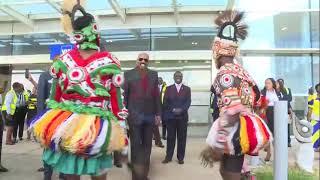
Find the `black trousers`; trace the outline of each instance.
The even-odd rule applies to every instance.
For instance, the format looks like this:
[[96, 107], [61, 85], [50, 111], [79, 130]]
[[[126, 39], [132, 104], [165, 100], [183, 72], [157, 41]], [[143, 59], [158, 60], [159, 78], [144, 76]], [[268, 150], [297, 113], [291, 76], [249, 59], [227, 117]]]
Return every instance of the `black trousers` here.
[[130, 131], [129, 129], [131, 148], [131, 161], [133, 165], [132, 178], [132, 180], [147, 180], [147, 179], [149, 172], [150, 162], [150, 158], [152, 146], [153, 129], [154, 125], [152, 124], [145, 123], [145, 124], [134, 125], [130, 125]]
[[167, 137], [167, 129], [166, 122], [162, 121], [162, 137], [165, 138]]
[[113, 160], [115, 161], [113, 161], [114, 165], [118, 165], [121, 164], [121, 152], [116, 152], [118, 151], [114, 152], [113, 156]]
[[153, 128], [153, 136], [155, 140], [155, 144], [158, 145], [162, 145], [162, 143], [160, 135], [159, 127], [156, 125], [154, 125]]
[[168, 160], [172, 160], [172, 159], [174, 152], [176, 141], [177, 138], [177, 157], [179, 161], [180, 161], [184, 160], [185, 154], [186, 143], [187, 133], [188, 120], [184, 118], [177, 118], [175, 119], [169, 119], [166, 124], [168, 133], [167, 136], [167, 144], [166, 159]]
[[13, 139], [16, 140], [17, 138], [17, 134], [18, 134], [20, 139], [21, 138], [23, 137], [24, 126], [27, 110], [27, 108], [25, 107], [21, 107], [16, 109], [13, 119], [14, 118], [16, 123], [14, 127], [13, 135]]
[[273, 135], [274, 133], [274, 108], [273, 106], [269, 106], [266, 111], [267, 124], [269, 128]]
[[289, 123], [288, 126], [288, 144], [291, 144], [290, 131], [290, 127], [291, 127]]

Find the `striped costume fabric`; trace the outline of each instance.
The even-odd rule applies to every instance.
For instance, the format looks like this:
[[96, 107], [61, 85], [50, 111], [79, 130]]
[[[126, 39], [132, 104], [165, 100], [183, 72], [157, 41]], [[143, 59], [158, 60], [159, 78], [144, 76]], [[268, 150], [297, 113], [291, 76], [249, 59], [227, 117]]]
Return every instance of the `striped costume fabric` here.
[[[103, 119], [94, 115], [77, 114], [69, 111], [57, 110], [53, 109], [48, 111], [40, 118], [35, 121], [33, 121], [31, 125], [34, 130], [34, 134], [43, 146], [49, 148], [53, 151], [59, 152], [60, 151], [66, 151], [83, 156], [94, 156], [104, 152], [111, 152], [115, 149], [120, 149], [126, 145], [126, 137], [125, 132], [119, 124], [109, 119]], [[110, 144], [111, 137], [118, 140]], [[113, 130], [111, 133], [111, 127]]]
[[[260, 149], [262, 149], [265, 145], [267, 143], [272, 140], [272, 135], [264, 121], [258, 116], [254, 114], [250, 114], [248, 115], [240, 115], [240, 122], [235, 123], [231, 128], [232, 129], [227, 136], [227, 140], [225, 144], [225, 149], [224, 153], [232, 155], [241, 155], [246, 154], [253, 155], [257, 155]], [[206, 143], [213, 147], [217, 146], [218, 142], [214, 137], [216, 137], [218, 132], [219, 122], [218, 118], [214, 123], [210, 130], [207, 138]]]
[[313, 127], [313, 132], [312, 137], [313, 147], [316, 149], [320, 148], [320, 98], [316, 97], [318, 96], [313, 96], [312, 98], [308, 99], [308, 106], [311, 110], [312, 111], [311, 118], [311, 123]]

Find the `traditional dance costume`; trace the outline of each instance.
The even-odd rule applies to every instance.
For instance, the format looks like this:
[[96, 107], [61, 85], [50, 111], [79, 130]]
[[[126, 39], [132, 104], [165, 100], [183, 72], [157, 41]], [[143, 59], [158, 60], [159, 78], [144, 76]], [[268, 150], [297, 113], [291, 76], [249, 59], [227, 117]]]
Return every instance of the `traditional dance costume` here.
[[[47, 105], [50, 109], [37, 116], [31, 123], [30, 126], [33, 130], [34, 134], [44, 148], [43, 160], [57, 171], [66, 174], [83, 175], [81, 174], [96, 175], [100, 175], [113, 166], [111, 153], [115, 151], [121, 151], [125, 149], [128, 143], [124, 128], [127, 112], [122, 103], [121, 96], [120, 87], [124, 79], [121, 75], [120, 63], [113, 55], [108, 52], [99, 52], [99, 37], [93, 16], [85, 12], [79, 1], [65, 1], [64, 10], [64, 24], [70, 24], [72, 27], [74, 38], [77, 42], [77, 47], [69, 52], [61, 56], [59, 60], [55, 61], [50, 69], [50, 73], [53, 78], [50, 100]], [[86, 50], [98, 50], [88, 58], [83, 58], [80, 54], [79, 49]], [[75, 21], [75, 14], [78, 10], [84, 15]]]
[[[232, 63], [221, 64], [220, 59], [222, 57], [231, 57], [235, 58], [239, 55], [238, 38], [244, 40], [247, 34], [247, 26], [241, 22], [243, 14], [235, 11], [226, 11], [215, 20], [216, 24], [220, 27], [218, 34], [213, 43], [213, 56], [219, 69], [213, 85], [218, 99], [218, 103], [220, 111], [220, 116], [213, 124], [209, 133], [206, 141], [209, 146], [214, 149], [218, 149], [225, 154], [223, 158], [222, 162], [224, 163], [226, 157], [225, 155], [230, 156], [229, 160], [230, 166], [235, 163], [231, 163], [235, 157], [243, 157], [244, 154], [257, 155], [260, 149], [264, 147], [272, 139], [272, 135], [264, 121], [259, 116], [254, 113], [254, 108], [260, 98], [260, 92], [253, 79], [243, 67], [237, 63], [235, 59]], [[229, 30], [231, 27], [234, 33], [227, 37], [224, 32]], [[241, 170], [242, 165], [240, 162], [236, 171]], [[225, 162], [225, 166], [228, 166], [228, 162]]]
[[317, 96], [316, 96], [308, 102], [308, 106], [311, 110], [312, 111], [311, 118], [311, 123], [313, 127], [313, 131], [312, 140], [314, 149], [319, 149], [320, 147], [320, 98]]
[[[217, 122], [214, 123], [210, 131], [206, 142], [213, 147], [218, 147], [224, 149], [224, 153], [232, 155], [240, 155], [245, 154], [256, 155], [261, 148], [271, 139], [271, 134], [267, 126], [261, 118], [253, 112], [253, 107], [255, 103], [256, 97], [255, 89], [254, 88], [256, 85], [253, 80], [245, 70], [240, 65], [232, 64], [226, 64], [221, 67], [214, 82], [214, 86], [218, 97], [218, 103], [220, 110], [220, 117]], [[238, 114], [240, 115], [237, 117], [235, 121], [232, 116]], [[229, 116], [232, 119], [228, 119]]]

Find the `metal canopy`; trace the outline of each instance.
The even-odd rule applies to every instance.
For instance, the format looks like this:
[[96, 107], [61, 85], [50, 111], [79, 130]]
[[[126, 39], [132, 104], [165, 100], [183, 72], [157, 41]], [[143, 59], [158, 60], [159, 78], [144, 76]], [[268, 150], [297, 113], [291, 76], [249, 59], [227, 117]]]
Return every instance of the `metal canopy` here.
[[33, 27], [34, 23], [33, 20], [32, 20], [26, 16], [25, 16], [19, 12], [15, 10], [7, 5], [0, 5], [0, 10], [2, 10], [2, 11], [10, 16], [16, 20], [20, 21], [25, 24], [29, 26], [29, 27]]
[[108, 1], [110, 4], [112, 8], [120, 18], [123, 23], [125, 23], [126, 17], [125, 9], [121, 8], [121, 7], [118, 1], [116, 0], [108, 0]]

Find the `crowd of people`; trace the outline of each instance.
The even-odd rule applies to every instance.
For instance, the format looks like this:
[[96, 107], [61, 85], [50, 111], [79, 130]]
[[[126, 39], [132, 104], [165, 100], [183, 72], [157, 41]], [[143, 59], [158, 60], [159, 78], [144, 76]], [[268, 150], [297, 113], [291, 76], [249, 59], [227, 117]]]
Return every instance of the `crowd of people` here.
[[[3, 121], [6, 126], [6, 145], [13, 145], [22, 140], [25, 120], [28, 126], [27, 139], [35, 138], [43, 148], [43, 164], [44, 180], [50, 180], [53, 171], [60, 172], [60, 179], [71, 180], [79, 180], [81, 175], [90, 175], [93, 180], [107, 180], [107, 173], [113, 164], [118, 167], [122, 167], [122, 163], [126, 162], [132, 171], [132, 180], [149, 180], [150, 160], [153, 138], [157, 147], [164, 148], [162, 140], [166, 140], [166, 154], [161, 163], [166, 164], [172, 162], [177, 141], [177, 161], [179, 165], [184, 165], [189, 114], [188, 111], [191, 104], [191, 89], [183, 83], [183, 73], [177, 70], [173, 75], [174, 84], [169, 86], [159, 77], [157, 72], [148, 68], [150, 59], [148, 53], [139, 53], [135, 67], [121, 75], [121, 68], [119, 60], [107, 51], [100, 51], [100, 40], [94, 17], [85, 11], [80, 1], [65, 1], [63, 7], [63, 19], [64, 28], [67, 34], [73, 34], [77, 44], [76, 48], [62, 55], [57, 55], [50, 69], [40, 75], [38, 83], [33, 80], [31, 73], [27, 77], [34, 86], [32, 93], [26, 91], [21, 83], [14, 82], [11, 89], [6, 94], [2, 105], [1, 138], [3, 130]], [[235, 11], [225, 11], [216, 20], [219, 30], [218, 34], [213, 43], [213, 58], [218, 71], [216, 78], [211, 88], [211, 112], [214, 120], [206, 141], [208, 146], [201, 153], [202, 160], [204, 165], [211, 165], [215, 162], [221, 162], [220, 173], [224, 180], [240, 180], [241, 174], [250, 171], [246, 166], [244, 155], [253, 155], [258, 156], [260, 150], [264, 149], [268, 152], [265, 161], [270, 161], [271, 156], [272, 136], [274, 129], [274, 106], [277, 101], [288, 100], [288, 117], [292, 116], [293, 112], [291, 105], [292, 97], [291, 89], [286, 87], [283, 78], [276, 81], [272, 78], [265, 79], [265, 87], [260, 91], [254, 80], [242, 66], [235, 60], [239, 54], [238, 39], [246, 40], [247, 32], [247, 27], [242, 21], [243, 13]], [[309, 108], [308, 118], [314, 126], [314, 135], [313, 140], [315, 150], [319, 150], [319, 114], [320, 84], [316, 86], [317, 94], [309, 97], [308, 104]], [[232, 25], [234, 34], [226, 35], [224, 29]], [[0, 164], [0, 172], [9, 171]], [[130, 147], [131, 160], [126, 158]], [[291, 140], [288, 134], [288, 146], [291, 147]], [[75, 16], [77, 10], [81, 12], [82, 16]], [[162, 132], [160, 136], [159, 125], [162, 124]], [[1, 88], [1, 94], [6, 90]]]

